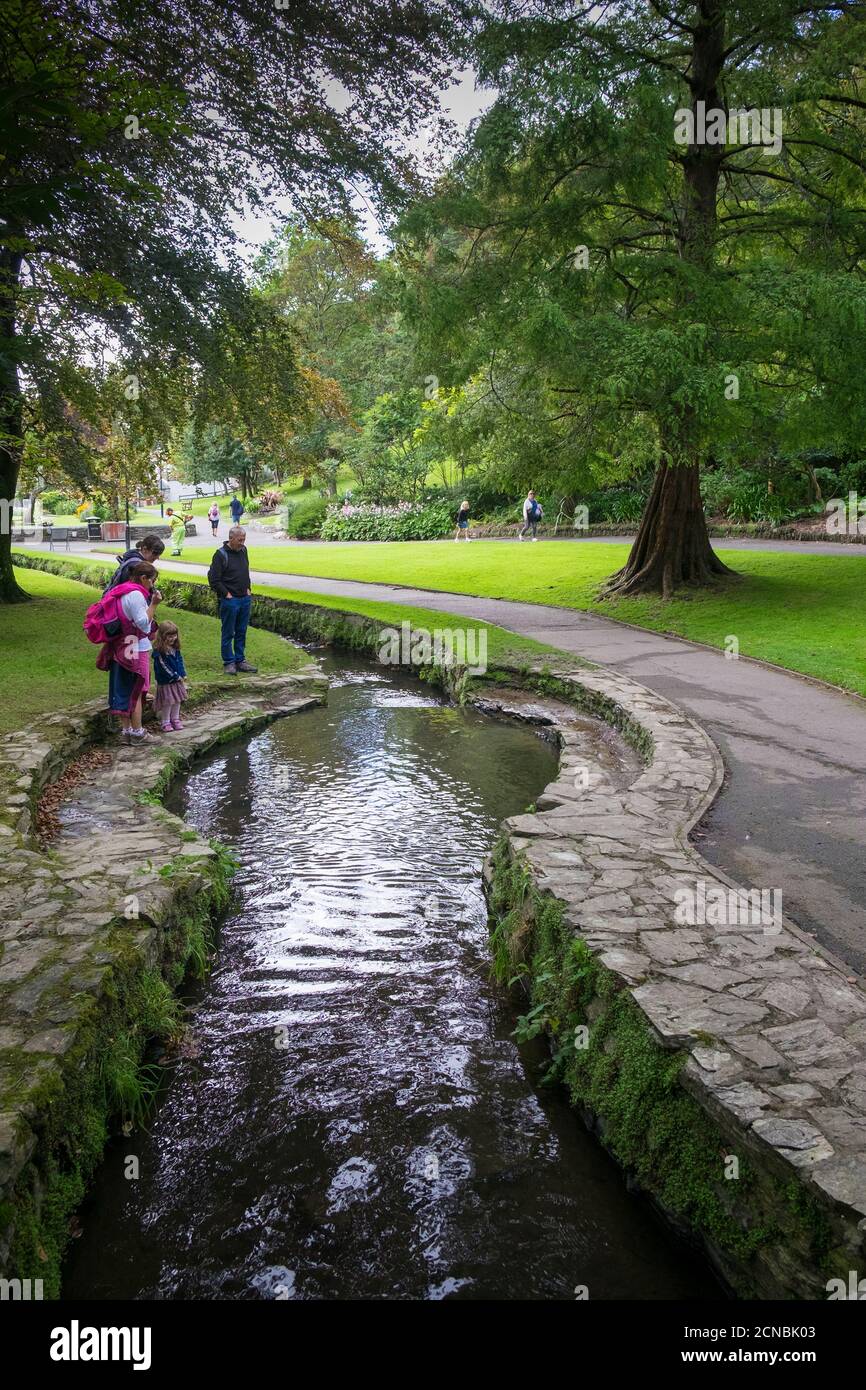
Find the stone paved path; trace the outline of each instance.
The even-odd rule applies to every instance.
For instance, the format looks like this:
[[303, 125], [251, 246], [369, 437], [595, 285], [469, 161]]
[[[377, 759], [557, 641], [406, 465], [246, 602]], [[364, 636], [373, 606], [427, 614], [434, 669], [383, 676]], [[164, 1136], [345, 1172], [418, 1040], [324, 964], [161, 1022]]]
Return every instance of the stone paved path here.
[[[254, 571], [254, 584], [411, 605], [485, 620], [624, 673], [677, 703], [706, 728], [722, 753], [727, 773], [724, 789], [706, 819], [698, 842], [703, 854], [743, 884], [783, 890], [785, 912], [859, 971], [866, 974], [866, 701], [753, 662], [725, 660], [724, 653], [575, 610], [394, 586]], [[161, 563], [162, 569], [203, 574], [204, 566]]]

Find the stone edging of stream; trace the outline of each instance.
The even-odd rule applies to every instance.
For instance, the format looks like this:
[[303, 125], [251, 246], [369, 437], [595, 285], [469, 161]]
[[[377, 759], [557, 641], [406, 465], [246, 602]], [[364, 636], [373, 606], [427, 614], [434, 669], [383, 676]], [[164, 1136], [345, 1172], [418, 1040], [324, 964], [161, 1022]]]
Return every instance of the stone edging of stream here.
[[[723, 776], [721, 757], [706, 732], [665, 699], [619, 673], [581, 666], [565, 655], [489, 672], [487, 680], [545, 692], [615, 726], [642, 755], [647, 766], [626, 789], [614, 790], [582, 763], [580, 748], [566, 726], [556, 729], [561, 751], [560, 771], [530, 814], [511, 818], [484, 874], [493, 918], [493, 950], [501, 979], [519, 978], [529, 994], [532, 1020], [550, 1037], [556, 1070], [584, 1117], [627, 1173], [685, 1236], [702, 1244], [727, 1282], [746, 1298], [827, 1298], [829, 1281], [866, 1271], [866, 996], [843, 965], [781, 914], [753, 925], [742, 921], [739, 898], [726, 903], [727, 923], [701, 921], [701, 901], [739, 885], [705, 861], [686, 836], [719, 792]], [[327, 642], [375, 653], [380, 648], [382, 621], [339, 609], [257, 594], [251, 622], [302, 640]], [[168, 602], [213, 614], [214, 598], [204, 586], [173, 579], [160, 583]], [[485, 682], [448, 668], [424, 672], [460, 699], [482, 693]], [[27, 555], [20, 562], [83, 579], [82, 569], [47, 557]], [[697, 912], [681, 919], [686, 893]], [[93, 565], [91, 582], [100, 583], [104, 570]]]
[[[189, 970], [205, 971], [211, 918], [228, 902], [233, 864], [219, 846], [206, 841], [160, 804], [172, 780], [215, 745], [322, 702], [325, 681], [314, 664], [294, 674], [250, 678], [213, 692], [217, 699], [193, 715], [183, 732], [137, 749], [104, 743], [108, 722], [103, 700], [43, 717], [0, 743], [0, 1275], [23, 1282], [18, 1297], [58, 1297], [61, 1261], [72, 1215], [101, 1156], [111, 1118], [136, 1120], [142, 1057], [148, 1040], [177, 1028], [179, 1015], [173, 991]], [[33, 834], [39, 798], [78, 755], [92, 746], [105, 750], [106, 761], [75, 791], [77, 819], [40, 851]]]

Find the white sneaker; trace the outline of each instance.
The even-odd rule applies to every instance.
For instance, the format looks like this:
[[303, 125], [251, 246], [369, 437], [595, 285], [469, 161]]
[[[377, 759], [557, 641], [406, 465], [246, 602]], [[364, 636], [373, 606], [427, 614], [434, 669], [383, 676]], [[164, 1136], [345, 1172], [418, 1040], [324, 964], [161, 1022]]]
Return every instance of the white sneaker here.
[[537, 537], [534, 536], [530, 539], [532, 539], [533, 543], [537, 543]]

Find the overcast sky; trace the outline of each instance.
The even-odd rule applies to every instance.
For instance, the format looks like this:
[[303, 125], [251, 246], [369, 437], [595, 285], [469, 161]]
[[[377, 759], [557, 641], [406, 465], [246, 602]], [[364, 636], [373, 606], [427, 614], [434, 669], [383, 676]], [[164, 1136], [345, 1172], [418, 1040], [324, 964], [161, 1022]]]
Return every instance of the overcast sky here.
[[[452, 85], [443, 93], [441, 103], [443, 111], [463, 130], [491, 104], [495, 94], [491, 89], [476, 89], [475, 75], [471, 70], [458, 75]], [[235, 219], [241, 237], [246, 245], [244, 260], [251, 261], [264, 244], [272, 238], [279, 225], [279, 217], [262, 217], [250, 214]], [[383, 252], [389, 244], [371, 207], [358, 198], [357, 206], [365, 235], [376, 251]], [[429, 165], [426, 155], [433, 152], [430, 144], [420, 137], [416, 151], [422, 166]], [[287, 217], [291, 210], [290, 200], [286, 199], [279, 206], [281, 212]]]

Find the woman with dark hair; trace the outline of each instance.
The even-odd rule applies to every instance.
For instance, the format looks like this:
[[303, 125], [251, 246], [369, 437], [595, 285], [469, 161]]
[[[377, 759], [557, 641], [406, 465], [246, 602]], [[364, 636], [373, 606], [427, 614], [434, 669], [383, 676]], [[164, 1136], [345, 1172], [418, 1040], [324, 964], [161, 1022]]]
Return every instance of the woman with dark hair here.
[[162, 598], [153, 587], [158, 573], [152, 564], [141, 562], [132, 568], [126, 581], [108, 592], [118, 601], [121, 632], [104, 644], [97, 659], [97, 667], [109, 672], [109, 710], [121, 716], [121, 740], [129, 745], [158, 741], [142, 728], [143, 701], [150, 685], [151, 634], [155, 631], [154, 610]]

